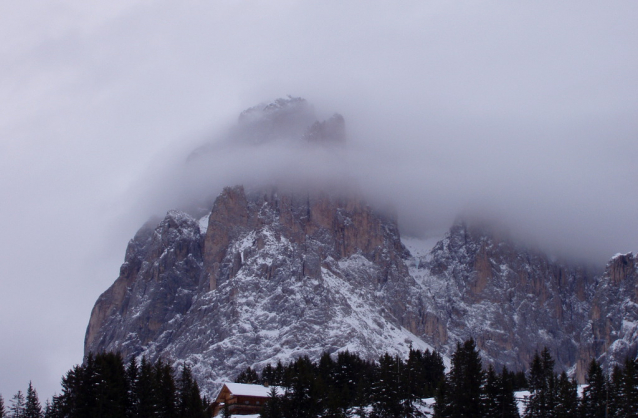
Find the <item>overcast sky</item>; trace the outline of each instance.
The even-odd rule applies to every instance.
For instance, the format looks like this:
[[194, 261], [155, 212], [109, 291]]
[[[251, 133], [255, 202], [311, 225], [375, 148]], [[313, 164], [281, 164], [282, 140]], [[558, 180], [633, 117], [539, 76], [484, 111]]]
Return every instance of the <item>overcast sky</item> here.
[[[338, 111], [345, 117], [350, 137], [349, 160], [357, 181], [377, 198], [385, 196], [397, 206], [405, 230], [426, 234], [437, 233], [461, 211], [481, 210], [503, 220], [544, 247], [603, 263], [616, 252], [638, 251], [638, 116], [638, 3], [578, 1], [320, 1], [184, 1], [114, 0], [107, 2], [25, 0], [0, 3], [0, 321], [0, 392], [7, 401], [32, 380], [42, 400], [59, 391], [60, 376], [81, 361], [84, 333], [94, 301], [117, 277], [127, 242], [150, 215], [165, 213], [185, 185], [167, 179], [169, 166], [196, 145], [223, 132], [244, 108], [289, 94], [308, 98], [322, 118]], [[212, 191], [229, 172], [250, 173], [247, 163], [269, 167], [268, 161], [239, 159], [210, 170]]]

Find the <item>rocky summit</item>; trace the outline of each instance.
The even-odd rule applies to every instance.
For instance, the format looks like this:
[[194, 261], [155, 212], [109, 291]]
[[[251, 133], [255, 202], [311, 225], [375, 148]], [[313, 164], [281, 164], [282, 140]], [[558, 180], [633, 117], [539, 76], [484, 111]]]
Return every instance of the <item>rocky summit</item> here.
[[[188, 362], [203, 388], [209, 393], [250, 365], [259, 369], [267, 364], [306, 355], [316, 360], [323, 352], [351, 351], [373, 360], [385, 352], [403, 355], [412, 347], [436, 349], [448, 357], [463, 340], [474, 337], [486, 363], [523, 371], [536, 351], [548, 346], [558, 366], [582, 380], [589, 360], [595, 357], [610, 365], [638, 352], [638, 259], [632, 254], [618, 255], [599, 268], [555, 260], [538, 250], [526, 247], [488, 225], [458, 220], [440, 240], [419, 240], [401, 236], [395, 215], [371, 206], [357, 192], [322, 188], [307, 189], [246, 185], [225, 188], [204, 213], [171, 210], [161, 222], [149, 222], [130, 240], [118, 279], [99, 297], [92, 311], [85, 339], [85, 352], [120, 351], [127, 359], [144, 356], [176, 363]], [[340, 114], [319, 122], [304, 99], [288, 98], [252, 108], [241, 114], [237, 128], [229, 136], [232, 141], [261, 145], [281, 137], [312, 143], [344, 143], [346, 123]]]

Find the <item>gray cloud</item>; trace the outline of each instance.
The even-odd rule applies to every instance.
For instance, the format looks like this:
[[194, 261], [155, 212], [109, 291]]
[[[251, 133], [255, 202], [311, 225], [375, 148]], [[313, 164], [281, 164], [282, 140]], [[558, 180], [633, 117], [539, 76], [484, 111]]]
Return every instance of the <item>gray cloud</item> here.
[[[0, 122], [1, 259], [0, 328], [0, 392], [7, 399], [31, 379], [43, 398], [58, 390], [59, 377], [81, 358], [83, 334], [93, 301], [116, 277], [127, 241], [152, 212], [163, 212], [183, 196], [275, 170], [306, 162], [303, 151], [275, 148], [256, 156], [250, 152], [217, 160], [208, 177], [193, 181], [194, 172], [170, 176], [192, 147], [226, 130], [243, 108], [290, 93], [314, 102], [319, 119], [338, 111], [345, 116], [350, 138], [345, 158], [349, 172], [374, 200], [386, 198], [397, 206], [405, 230], [425, 233], [445, 227], [461, 211], [479, 210], [496, 214], [516, 232], [552, 250], [581, 255], [601, 263], [615, 252], [636, 250], [638, 199], [636, 153], [638, 91], [637, 4], [628, 1], [602, 5], [592, 2], [399, 2], [392, 5], [379, 1], [299, 3], [295, 2], [168, 2], [121, 1], [97, 6], [78, 1], [25, 2], [1, 4]], [[334, 159], [315, 149], [310, 155], [319, 173]]]

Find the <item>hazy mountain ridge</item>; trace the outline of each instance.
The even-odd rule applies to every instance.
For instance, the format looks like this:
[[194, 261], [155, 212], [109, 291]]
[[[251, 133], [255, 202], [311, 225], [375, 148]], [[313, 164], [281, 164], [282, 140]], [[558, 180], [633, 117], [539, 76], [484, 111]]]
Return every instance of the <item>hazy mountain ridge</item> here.
[[[385, 352], [406, 353], [410, 345], [427, 349], [425, 342], [400, 325], [412, 312], [407, 297], [416, 286], [402, 260], [409, 254], [401, 244], [395, 222], [375, 215], [362, 201], [319, 194], [299, 199], [293, 194], [281, 194], [277, 191], [246, 193], [241, 186], [224, 191], [216, 201], [209, 219], [206, 233], [201, 236], [198, 221], [183, 213], [172, 211], [151, 235], [143, 229], [130, 244], [120, 278], [96, 303], [86, 337], [86, 351], [121, 350], [126, 357], [142, 355], [190, 361], [199, 380], [212, 382], [231, 378], [245, 367], [305, 355], [316, 358], [324, 351], [352, 350], [374, 358]], [[189, 277], [183, 288], [179, 286], [177, 277], [182, 274]]]
[[[473, 337], [483, 352], [484, 359], [499, 365], [506, 365], [511, 369], [520, 369], [527, 366], [535, 351], [546, 346], [551, 349], [560, 367], [567, 368], [576, 363], [581, 347], [581, 333], [588, 320], [589, 305], [592, 295], [592, 284], [596, 276], [586, 269], [551, 261], [542, 253], [519, 246], [507, 238], [490, 233], [489, 229], [473, 227], [461, 221], [452, 227], [449, 232], [420, 263], [419, 269], [413, 268], [411, 272], [426, 289], [433, 289], [434, 310], [445, 324], [453, 342]], [[449, 344], [445, 344], [448, 350], [453, 349]]]
[[[127, 358], [139, 356], [189, 362], [203, 387], [214, 388], [218, 380], [232, 378], [242, 369], [306, 354], [315, 359], [324, 351], [352, 350], [373, 359], [384, 351], [406, 353], [410, 344], [422, 348], [430, 346], [449, 356], [457, 343], [473, 336], [487, 362], [519, 370], [527, 366], [534, 352], [548, 346], [561, 369], [569, 369], [582, 378], [586, 361], [609, 350], [613, 362], [635, 354], [638, 341], [638, 293], [636, 286], [638, 263], [632, 253], [612, 258], [604, 272], [551, 259], [540, 251], [525, 248], [492, 227], [459, 221], [427, 254], [412, 256], [401, 241], [396, 216], [371, 208], [359, 194], [345, 189], [334, 191], [240, 186], [226, 189], [216, 198], [209, 214], [199, 220], [181, 211], [172, 211], [156, 226], [150, 221], [130, 241], [118, 280], [96, 301], [86, 335], [85, 351], [120, 350]], [[344, 119], [338, 114], [324, 122], [315, 121], [314, 112], [304, 99], [290, 98], [245, 110], [230, 138], [258, 146], [281, 138], [310, 142], [343, 142], [345, 135]]]

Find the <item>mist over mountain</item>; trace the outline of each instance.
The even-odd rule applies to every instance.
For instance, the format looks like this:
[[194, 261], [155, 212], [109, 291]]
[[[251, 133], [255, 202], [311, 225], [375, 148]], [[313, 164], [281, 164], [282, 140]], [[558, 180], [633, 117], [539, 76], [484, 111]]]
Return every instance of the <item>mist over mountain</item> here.
[[[591, 142], [595, 133], [549, 126], [530, 126], [526, 121], [515, 127], [511, 121], [499, 126], [463, 123], [435, 123], [426, 120], [406, 121], [404, 116], [387, 115], [364, 120], [365, 112], [350, 109], [347, 126], [340, 114], [336, 139], [327, 147], [308, 139], [312, 125], [330, 131], [331, 115], [326, 113], [324, 122], [318, 121], [317, 110], [303, 98], [289, 98], [248, 108], [236, 122], [202, 140], [191, 140], [167, 150], [140, 181], [132, 196], [147, 214], [161, 215], [170, 208], [209, 205], [213, 197], [229, 184], [287, 184], [291, 187], [315, 187], [322, 183], [356, 188], [378, 206], [393, 207], [398, 214], [400, 227], [405, 234], [419, 237], [439, 235], [449, 227], [457, 217], [476, 218], [498, 224], [518, 240], [559, 257], [602, 264], [615, 253], [635, 250], [638, 233], [633, 209], [638, 206], [637, 196], [622, 185], [623, 179], [615, 179], [614, 172], [629, 168], [615, 165], [579, 144]], [[269, 112], [285, 103], [290, 109], [279, 120], [268, 118]], [[554, 135], [564, 135], [565, 141], [551, 143]]]
[[[439, 238], [461, 213], [483, 212], [507, 225], [511, 232], [540, 249], [603, 265], [616, 253], [635, 251], [638, 165], [634, 164], [638, 148], [638, 46], [638, 3], [634, 2], [455, 2], [225, 2], [116, 1], [106, 2], [24, 0], [3, 3], [0, 17], [3, 36], [0, 93], [0, 186], [4, 200], [0, 208], [3, 234], [0, 256], [4, 271], [0, 279], [1, 342], [0, 391], [6, 400], [32, 380], [42, 396], [59, 391], [59, 377], [80, 360], [86, 321], [94, 301], [115, 279], [126, 243], [153, 214], [161, 221], [168, 211], [211, 194], [210, 207], [223, 188], [266, 173], [250, 174], [272, 155], [275, 160], [287, 152], [286, 147], [248, 156], [230, 152], [210, 157], [216, 168], [202, 167], [203, 177], [187, 172], [185, 161], [198, 146], [227, 139], [243, 110], [288, 94], [304, 97], [314, 105], [315, 121], [327, 121], [336, 111], [345, 118], [348, 155], [361, 189], [381, 204], [395, 207], [402, 232]], [[302, 160], [287, 158], [291, 168]]]
[[[610, 365], [638, 352], [638, 316], [635, 287], [638, 263], [631, 252], [602, 261], [578, 252], [578, 245], [563, 246], [569, 239], [547, 246], [561, 231], [534, 230], [536, 224], [518, 224], [527, 217], [513, 212], [522, 202], [505, 194], [492, 203], [485, 199], [459, 206], [460, 212], [436, 213], [449, 208], [463, 190], [444, 192], [457, 183], [453, 179], [434, 186], [421, 166], [429, 157], [384, 149], [365, 151], [363, 142], [350, 144], [351, 131], [346, 119], [338, 113], [320, 121], [306, 100], [290, 96], [246, 109], [226, 134], [177, 156], [174, 168], [163, 172], [156, 195], [145, 195], [149, 207], [174, 206], [164, 217], [147, 222], [129, 243], [119, 277], [94, 305], [85, 339], [85, 352], [120, 351], [127, 358], [162, 358], [191, 364], [196, 376], [209, 392], [247, 367], [256, 367], [305, 355], [316, 359], [324, 352], [355, 351], [372, 360], [384, 351], [404, 355], [410, 346], [435, 349], [449, 357], [459, 342], [474, 337], [485, 362], [523, 371], [536, 351], [548, 346], [555, 355], [557, 366], [582, 381], [589, 359], [596, 358]], [[494, 174], [477, 172], [474, 181], [477, 185]], [[473, 197], [497, 190], [488, 184]], [[472, 168], [472, 164], [456, 166], [457, 171]]]

